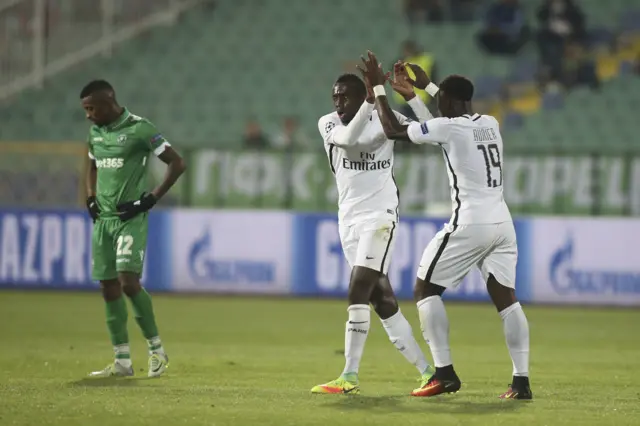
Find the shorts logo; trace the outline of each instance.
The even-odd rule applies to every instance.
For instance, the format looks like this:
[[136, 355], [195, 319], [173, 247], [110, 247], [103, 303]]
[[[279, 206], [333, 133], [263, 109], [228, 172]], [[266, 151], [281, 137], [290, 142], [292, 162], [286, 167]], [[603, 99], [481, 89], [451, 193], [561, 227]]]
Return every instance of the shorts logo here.
[[422, 133], [426, 135], [427, 134], [429, 133], [429, 130], [426, 122], [422, 122], [420, 126]]

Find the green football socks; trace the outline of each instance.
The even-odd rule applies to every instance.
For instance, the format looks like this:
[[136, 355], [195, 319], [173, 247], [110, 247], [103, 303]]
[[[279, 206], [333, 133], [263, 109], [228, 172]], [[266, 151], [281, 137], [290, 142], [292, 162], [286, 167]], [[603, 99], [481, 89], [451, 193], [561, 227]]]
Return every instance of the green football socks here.
[[106, 314], [107, 326], [109, 331], [112, 344], [116, 354], [116, 359], [130, 359], [127, 325], [128, 312], [124, 298], [121, 297], [115, 300], [105, 303], [106, 309]]
[[130, 297], [135, 313], [135, 318], [144, 336], [148, 343], [150, 352], [158, 351], [162, 351], [162, 346], [158, 335], [158, 331], [155, 319], [151, 297], [147, 291], [144, 288], [134, 296]]

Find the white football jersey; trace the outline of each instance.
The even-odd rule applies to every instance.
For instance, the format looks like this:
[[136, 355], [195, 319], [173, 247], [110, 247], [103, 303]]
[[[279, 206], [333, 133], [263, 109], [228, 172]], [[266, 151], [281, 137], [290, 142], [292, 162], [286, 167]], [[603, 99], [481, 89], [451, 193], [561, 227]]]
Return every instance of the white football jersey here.
[[[349, 125], [352, 132], [345, 138], [346, 128], [335, 111], [322, 117], [317, 124], [324, 141], [324, 145], [329, 161], [331, 169], [335, 176], [338, 190], [339, 220], [342, 225], [349, 226], [353, 223], [384, 218], [398, 221], [399, 191], [393, 176], [394, 151], [394, 142], [385, 136], [377, 111], [374, 111], [373, 105], [365, 102]], [[410, 121], [400, 113], [394, 112], [401, 123], [406, 124]]]
[[503, 143], [499, 129], [499, 122], [492, 116], [475, 114], [452, 118], [436, 118], [419, 123], [410, 123], [407, 130], [411, 141], [418, 144], [428, 143], [438, 145], [442, 148], [450, 183], [453, 213], [450, 224], [454, 226], [465, 224], [494, 224], [512, 220], [508, 207], [503, 196]]

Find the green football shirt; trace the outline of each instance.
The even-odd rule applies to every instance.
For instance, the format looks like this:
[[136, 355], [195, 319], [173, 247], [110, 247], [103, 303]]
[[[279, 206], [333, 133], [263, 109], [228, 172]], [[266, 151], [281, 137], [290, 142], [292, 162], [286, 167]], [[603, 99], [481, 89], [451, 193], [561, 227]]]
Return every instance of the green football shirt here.
[[170, 144], [149, 120], [130, 113], [126, 108], [121, 116], [112, 124], [105, 126], [91, 126], [88, 142], [90, 158], [95, 161], [97, 168], [97, 182], [96, 195], [102, 218], [116, 217], [116, 207], [119, 203], [137, 200], [147, 189], [147, 176], [149, 154], [160, 155]]

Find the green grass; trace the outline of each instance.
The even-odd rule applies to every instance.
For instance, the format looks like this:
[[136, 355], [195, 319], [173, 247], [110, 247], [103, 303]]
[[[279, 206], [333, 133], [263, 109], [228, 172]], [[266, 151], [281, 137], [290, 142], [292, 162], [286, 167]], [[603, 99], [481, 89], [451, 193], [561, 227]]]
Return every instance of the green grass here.
[[[533, 402], [501, 401], [496, 396], [507, 388], [512, 367], [504, 344], [500, 319], [491, 306], [448, 304], [453, 355], [464, 388], [458, 394], [432, 399], [412, 399], [406, 395], [416, 384], [417, 373], [392, 347], [379, 323], [374, 321], [360, 370], [362, 395], [351, 397], [309, 394], [311, 386], [335, 378], [343, 367], [343, 333], [346, 313], [344, 301], [331, 301], [158, 296], [154, 298], [161, 333], [172, 362], [165, 378], [145, 379], [146, 346], [130, 314], [130, 329], [137, 378], [114, 380], [86, 380], [86, 373], [103, 367], [110, 361], [111, 351], [103, 316], [103, 306], [99, 294], [0, 292], [0, 425], [168, 425], [419, 425], [640, 425], [640, 340], [638, 311], [526, 307], [531, 329]], [[403, 304], [404, 312], [419, 334], [415, 305]]]

